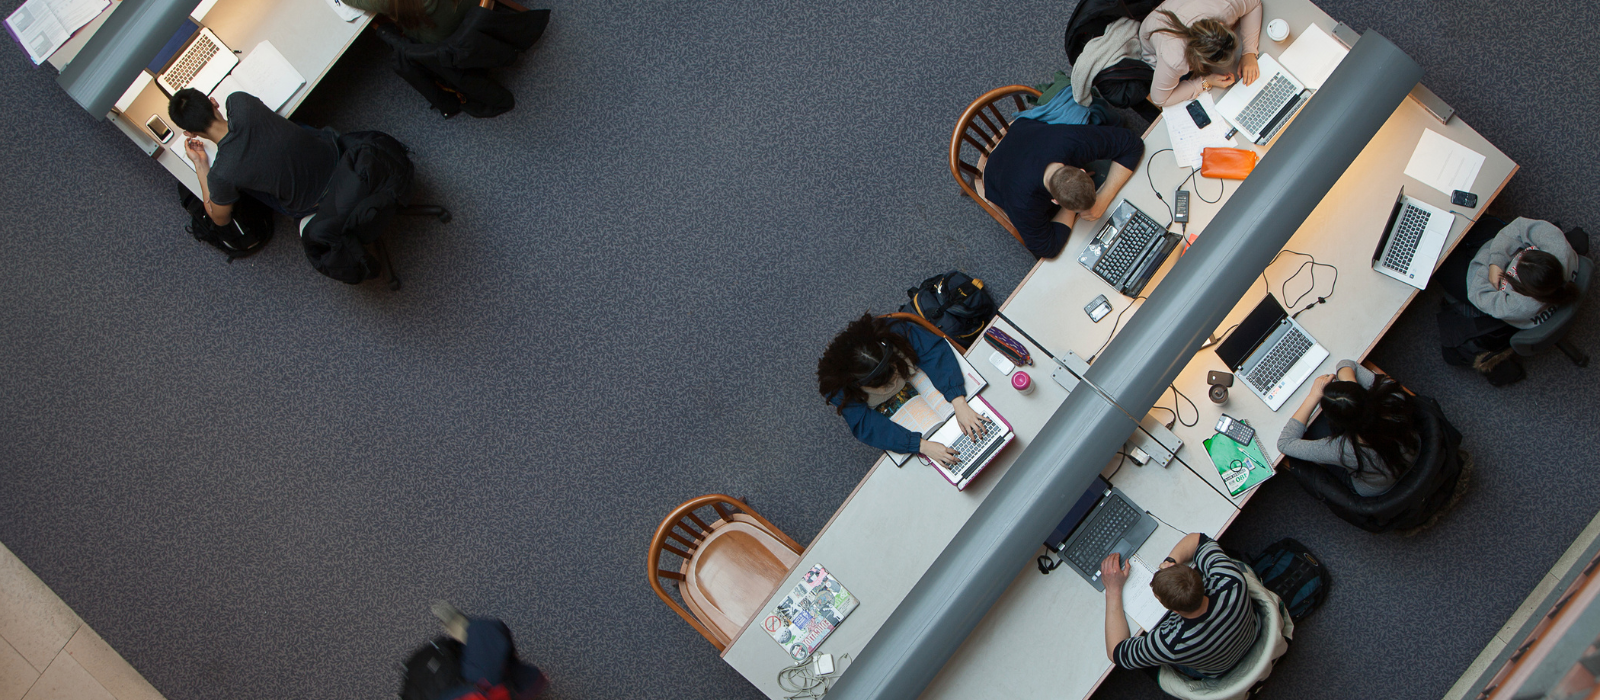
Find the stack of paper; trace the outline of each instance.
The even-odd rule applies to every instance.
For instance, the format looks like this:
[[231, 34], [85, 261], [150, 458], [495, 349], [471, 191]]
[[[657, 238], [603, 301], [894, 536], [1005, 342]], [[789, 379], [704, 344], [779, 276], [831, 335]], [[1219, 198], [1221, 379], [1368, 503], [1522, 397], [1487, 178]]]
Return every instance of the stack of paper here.
[[94, 19], [109, 6], [111, 0], [28, 0], [6, 19], [5, 24], [8, 31], [25, 49], [33, 63], [40, 64], [67, 42], [75, 32]]
[[1177, 166], [1198, 170], [1201, 166], [1203, 149], [1210, 147], [1231, 147], [1236, 145], [1234, 140], [1226, 137], [1230, 127], [1221, 117], [1209, 92], [1192, 101], [1200, 105], [1212, 119], [1205, 129], [1198, 128], [1187, 108], [1190, 102], [1164, 108], [1162, 118], [1167, 125]]
[[1315, 25], [1311, 25], [1295, 42], [1278, 57], [1278, 62], [1311, 89], [1319, 89], [1349, 51], [1344, 45]]
[[260, 99], [269, 109], [278, 110], [305, 84], [305, 79], [270, 42], [263, 41], [221, 81], [211, 94], [224, 109], [224, 118], [227, 97], [234, 92], [244, 92]]
[[1408, 175], [1446, 194], [1455, 190], [1470, 191], [1485, 160], [1485, 156], [1430, 129], [1425, 129], [1404, 172]]

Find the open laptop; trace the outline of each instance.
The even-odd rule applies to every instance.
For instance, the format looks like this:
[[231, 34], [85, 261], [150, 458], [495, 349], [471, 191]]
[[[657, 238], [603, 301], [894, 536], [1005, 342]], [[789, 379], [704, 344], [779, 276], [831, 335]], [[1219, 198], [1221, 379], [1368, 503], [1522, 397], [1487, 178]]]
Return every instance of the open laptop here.
[[156, 81], [169, 96], [184, 88], [193, 88], [208, 95], [239, 61], [235, 54], [209, 30], [187, 18], [182, 25], [157, 54], [148, 67], [156, 77]]
[[1288, 123], [1311, 94], [1303, 82], [1297, 79], [1272, 57], [1263, 53], [1258, 56], [1259, 78], [1250, 85], [1245, 85], [1242, 80], [1235, 83], [1223, 98], [1216, 103], [1217, 110], [1245, 136], [1257, 145], [1264, 145]]
[[1181, 240], [1181, 236], [1169, 231], [1125, 199], [1112, 212], [1105, 225], [1079, 256], [1078, 261], [1122, 294], [1129, 297], [1137, 297], [1151, 277]]
[[1114, 552], [1126, 559], [1139, 549], [1158, 526], [1155, 518], [1134, 504], [1128, 496], [1112, 486], [1102, 477], [1096, 476], [1095, 480], [1047, 539], [1045, 546], [1099, 591], [1104, 591], [1100, 567], [1105, 557]]
[[1449, 237], [1454, 222], [1453, 215], [1447, 211], [1405, 195], [1401, 190], [1372, 259], [1373, 270], [1419, 289], [1425, 288], [1440, 254]]
[[1259, 397], [1274, 411], [1278, 410], [1295, 390], [1316, 371], [1329, 354], [1311, 335], [1292, 318], [1272, 295], [1268, 295], [1214, 351], [1233, 372], [1243, 378], [1246, 386]]
[[926, 438], [930, 441], [946, 445], [959, 454], [961, 459], [955, 466], [948, 467], [919, 454], [919, 459], [936, 469], [942, 476], [959, 490], [963, 490], [990, 464], [1006, 445], [1010, 444], [1015, 438], [1014, 430], [980, 395], [968, 398], [968, 404], [985, 423], [987, 431], [976, 443], [963, 433], [958, 422], [952, 416]]

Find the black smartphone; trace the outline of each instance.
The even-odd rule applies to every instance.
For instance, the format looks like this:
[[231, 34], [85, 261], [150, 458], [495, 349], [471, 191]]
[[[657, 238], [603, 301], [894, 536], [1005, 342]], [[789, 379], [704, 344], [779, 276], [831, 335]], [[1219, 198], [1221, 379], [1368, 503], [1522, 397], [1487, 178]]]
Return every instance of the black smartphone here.
[[1215, 386], [1232, 387], [1234, 380], [1234, 375], [1228, 372], [1216, 371], [1208, 371], [1207, 380], [1207, 384]]
[[1097, 323], [1105, 317], [1112, 310], [1112, 306], [1108, 301], [1105, 295], [1101, 294], [1083, 308], [1093, 321]]
[[1198, 101], [1191, 101], [1186, 108], [1197, 127], [1203, 129], [1207, 127], [1212, 121], [1205, 109]]
[[1469, 208], [1477, 208], [1478, 198], [1476, 194], [1460, 190], [1455, 190], [1452, 195], [1451, 202], [1453, 205], [1462, 206]]

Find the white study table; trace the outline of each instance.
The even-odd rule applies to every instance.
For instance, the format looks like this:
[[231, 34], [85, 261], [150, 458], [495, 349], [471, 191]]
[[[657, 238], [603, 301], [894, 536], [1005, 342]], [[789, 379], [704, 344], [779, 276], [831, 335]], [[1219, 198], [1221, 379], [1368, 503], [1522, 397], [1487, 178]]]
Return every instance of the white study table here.
[[[269, 41], [307, 81], [277, 112], [287, 117], [293, 113], [372, 20], [370, 14], [346, 23], [324, 0], [218, 0], [202, 19], [202, 23], [243, 60], [263, 41]], [[159, 114], [166, 120], [168, 98], [152, 80], [124, 113], [116, 116], [124, 126], [147, 134], [144, 124], [153, 115]], [[198, 196], [200, 192], [197, 174], [171, 150], [182, 147], [182, 133], [176, 133], [153, 157], [176, 178]], [[48, 59], [58, 70], [65, 66], [119, 4], [115, 2]]]
[[[899, 469], [881, 458], [811, 543], [777, 594], [781, 597], [810, 566], [821, 563], [861, 600], [861, 604], [819, 649], [819, 653], [858, 655], [1064, 399], [1067, 392], [1050, 379], [1054, 364], [1020, 332], [1010, 334], [1030, 346], [1036, 365], [1027, 369], [1038, 387], [1031, 396], [1017, 395], [986, 360], [992, 350], [982, 343], [968, 353], [970, 362], [992, 385], [981, 394], [1015, 427], [1019, 439], [965, 492], [955, 492], [943, 479], [914, 464]], [[1340, 358], [1362, 359], [1414, 297], [1415, 289], [1372, 272], [1369, 261], [1400, 187], [1410, 195], [1450, 210], [1448, 196], [1402, 174], [1423, 129], [1432, 129], [1487, 156], [1472, 191], [1480, 194], [1480, 212], [1491, 203], [1518, 166], [1457, 118], [1443, 124], [1410, 98], [1401, 105], [1285, 246], [1340, 268], [1338, 288], [1331, 300], [1297, 319], [1332, 353], [1320, 372], [1328, 372]], [[921, 696], [925, 698], [1076, 698], [1089, 696], [1112, 668], [1103, 651], [1104, 596], [1065, 567], [1043, 577], [1030, 561]], [[1123, 465], [1112, 482], [1163, 523], [1138, 554], [1145, 561], [1159, 561], [1185, 532], [1223, 533], [1254, 490], [1229, 499], [1202, 445], [1221, 411], [1252, 422], [1274, 461], [1276, 436], [1308, 389], [1302, 387], [1275, 413], [1237, 382], [1225, 407], [1206, 400], [1205, 371], [1226, 369], [1209, 349], [1198, 352], [1174, 384], [1196, 402], [1198, 420], [1186, 402], [1179, 408], [1194, 427], [1173, 426], [1184, 445], [1170, 467]], [[1118, 314], [1131, 303], [1076, 262], [1076, 255], [1104, 222], [1079, 222], [1061, 257], [1039, 262], [1003, 306], [1003, 313], [1055, 355], [1070, 351], [1087, 360], [1106, 339]], [[722, 654], [726, 661], [770, 697], [784, 697], [775, 680], [778, 670], [795, 662], [763, 630], [752, 624]], [[1332, 33], [1335, 21], [1306, 0], [1265, 0], [1266, 20], [1282, 17], [1291, 25], [1291, 39], [1280, 44], [1263, 38], [1262, 51], [1276, 56], [1312, 22]], [[1146, 181], [1150, 155], [1170, 144], [1165, 125], [1158, 122], [1145, 137], [1146, 157], [1120, 194], [1161, 222], [1168, 212]], [[1151, 174], [1166, 197], [1188, 173], [1166, 153], [1156, 156]], [[1226, 200], [1212, 204], [1192, 197], [1190, 233], [1204, 226]], [[1267, 270], [1274, 295], [1300, 262], [1287, 254]], [[1240, 320], [1263, 296], [1259, 283], [1231, 311], [1218, 333]], [[1091, 322], [1081, 309], [1099, 293], [1111, 300], [1115, 310], [1099, 323]], [[1188, 188], [1213, 199], [1219, 181], [1204, 180]], [[1316, 297], [1327, 293], [1332, 271], [1318, 268]], [[1176, 253], [1145, 289], [1154, 290], [1177, 259]], [[1447, 252], [1458, 242], [1468, 223], [1458, 218]], [[1303, 273], [1290, 288], [1290, 302], [1310, 281]], [[1012, 332], [1010, 324], [997, 318], [996, 325]], [[1240, 183], [1227, 182], [1228, 194]]]

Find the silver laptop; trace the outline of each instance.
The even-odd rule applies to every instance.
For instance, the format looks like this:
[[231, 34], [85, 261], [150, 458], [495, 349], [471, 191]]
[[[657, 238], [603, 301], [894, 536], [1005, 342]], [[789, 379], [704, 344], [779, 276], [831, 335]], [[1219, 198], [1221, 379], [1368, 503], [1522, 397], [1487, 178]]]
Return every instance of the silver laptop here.
[[1230, 370], [1244, 380], [1244, 384], [1274, 411], [1278, 410], [1306, 379], [1313, 374], [1330, 353], [1294, 320], [1272, 295], [1268, 295], [1214, 351]]
[[1394, 206], [1383, 234], [1373, 255], [1373, 270], [1419, 289], [1425, 288], [1450, 234], [1454, 222], [1453, 215], [1447, 211], [1405, 195], [1402, 190]]
[[1260, 77], [1249, 86], [1238, 80], [1216, 104], [1217, 110], [1247, 138], [1257, 145], [1264, 145], [1284, 127], [1310, 96], [1310, 90], [1269, 55], [1259, 54], [1258, 59]]
[[152, 62], [150, 68], [161, 88], [169, 95], [186, 88], [193, 88], [208, 95], [238, 63], [239, 59], [214, 33], [190, 20], [186, 20]]

